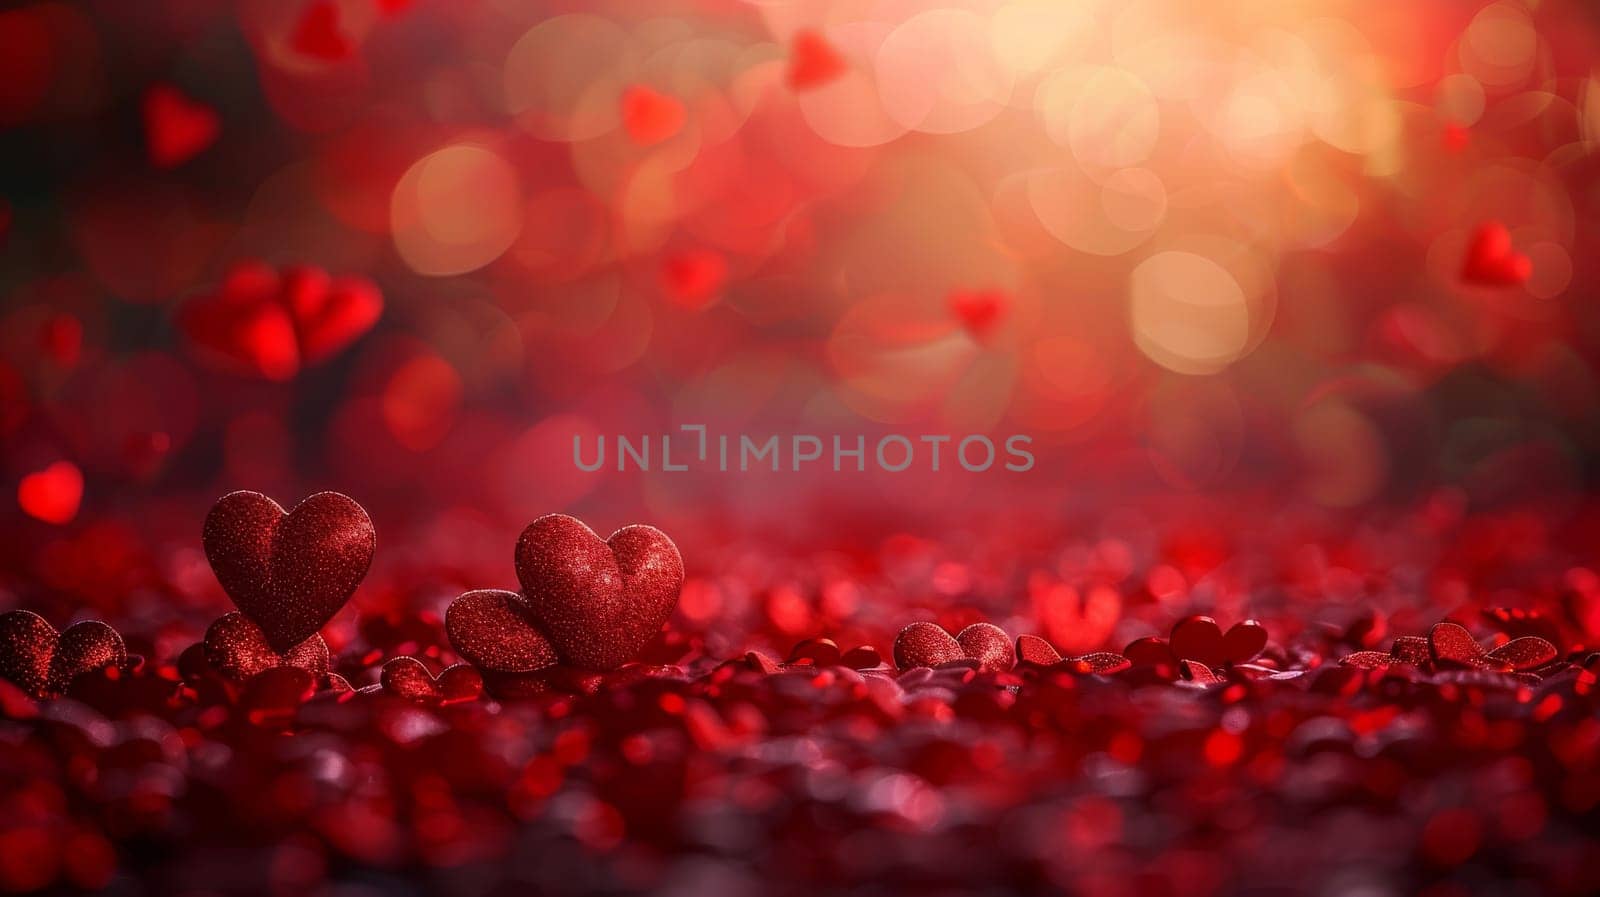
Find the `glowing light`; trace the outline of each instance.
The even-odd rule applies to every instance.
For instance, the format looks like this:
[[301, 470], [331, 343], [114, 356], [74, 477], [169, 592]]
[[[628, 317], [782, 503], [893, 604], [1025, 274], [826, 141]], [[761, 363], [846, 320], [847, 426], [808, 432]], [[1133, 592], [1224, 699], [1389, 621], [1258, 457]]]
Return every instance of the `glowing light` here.
[[515, 241], [522, 224], [519, 180], [513, 167], [492, 150], [475, 144], [457, 144], [437, 151], [418, 161], [404, 174], [395, 188], [391, 204], [391, 224], [396, 250], [417, 273], [436, 276], [453, 275], [475, 270], [495, 260]]

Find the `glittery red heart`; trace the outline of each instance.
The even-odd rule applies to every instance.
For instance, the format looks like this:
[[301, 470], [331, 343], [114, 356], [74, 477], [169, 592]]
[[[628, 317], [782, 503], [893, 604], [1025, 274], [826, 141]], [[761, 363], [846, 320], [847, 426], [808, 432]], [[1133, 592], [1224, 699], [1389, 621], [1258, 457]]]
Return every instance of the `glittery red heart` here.
[[515, 550], [515, 566], [532, 617], [564, 662], [587, 669], [610, 670], [634, 659], [642, 648], [658, 635], [676, 606], [684, 575], [682, 560], [672, 540], [654, 527], [636, 525], [617, 530], [604, 541], [580, 521], [569, 516], [552, 514], [536, 520], [523, 531]]
[[457, 664], [445, 669], [435, 678], [423, 663], [413, 657], [401, 656], [385, 662], [380, 675], [380, 682], [386, 692], [417, 702], [447, 704], [475, 700], [483, 691], [483, 679], [480, 673], [469, 664]]
[[897, 667], [902, 670], [918, 667], [933, 667], [945, 663], [962, 659], [965, 655], [960, 644], [943, 628], [932, 622], [921, 621], [908, 624], [896, 637], [893, 648], [893, 653]]
[[266, 670], [283, 666], [291, 666], [307, 670], [320, 679], [329, 670], [329, 650], [320, 635], [315, 634], [283, 653], [274, 650], [260, 627], [236, 611], [219, 618], [208, 629], [203, 642], [204, 655], [208, 664], [226, 678], [240, 683]]
[[1400, 636], [1395, 639], [1391, 647], [1390, 654], [1396, 661], [1419, 667], [1427, 667], [1431, 661], [1431, 651], [1428, 638], [1417, 636]]
[[993, 624], [981, 622], [969, 625], [957, 635], [956, 640], [966, 657], [979, 661], [979, 669], [987, 671], [1009, 671], [1015, 666], [1016, 654], [1011, 640], [1001, 628]]
[[463, 658], [484, 670], [507, 673], [529, 672], [553, 665], [557, 660], [555, 650], [547, 638], [530, 622], [531, 609], [520, 594], [501, 590], [473, 590], [458, 596], [447, 609], [445, 619], [446, 634], [456, 652]]
[[25, 610], [15, 610], [0, 615], [0, 677], [10, 681], [37, 698], [57, 695], [78, 676], [108, 666], [120, 666], [127, 660], [122, 638], [111, 626], [99, 621], [82, 621], [59, 632], [40, 616]]
[[367, 573], [375, 548], [375, 532], [368, 514], [355, 501], [339, 493], [325, 492], [310, 496], [286, 514], [276, 502], [258, 492], [240, 491], [222, 497], [208, 514], [203, 531], [205, 553], [221, 585], [243, 613], [259, 626], [273, 649], [283, 653], [311, 637], [341, 609]]
[[1489, 660], [1486, 653], [1470, 632], [1461, 625], [1449, 622], [1442, 622], [1435, 625], [1430, 631], [1428, 639], [1432, 660], [1439, 665], [1485, 669], [1508, 668], [1505, 664]]
[[1534, 636], [1525, 636], [1511, 641], [1487, 653], [1487, 658], [1496, 663], [1505, 665], [1516, 671], [1528, 670], [1540, 667], [1555, 659], [1559, 653], [1555, 645], [1543, 638]]
[[1061, 661], [1063, 656], [1046, 640], [1040, 637], [1031, 635], [1020, 635], [1016, 643], [1016, 656], [1020, 662], [1041, 666], [1049, 666]]

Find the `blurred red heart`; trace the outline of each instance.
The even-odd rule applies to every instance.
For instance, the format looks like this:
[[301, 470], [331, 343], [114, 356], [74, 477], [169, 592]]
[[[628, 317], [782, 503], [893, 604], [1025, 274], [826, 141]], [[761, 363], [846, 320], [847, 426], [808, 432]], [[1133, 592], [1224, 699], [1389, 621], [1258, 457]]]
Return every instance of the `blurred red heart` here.
[[68, 523], [76, 517], [81, 503], [84, 485], [82, 474], [75, 464], [65, 460], [52, 463], [44, 469], [24, 476], [19, 483], [17, 498], [19, 506], [25, 513], [41, 521], [59, 525]]
[[727, 278], [728, 270], [725, 258], [719, 253], [708, 250], [691, 250], [670, 255], [662, 261], [660, 277], [663, 290], [676, 303], [692, 310], [703, 308], [717, 298]]
[[950, 292], [947, 300], [951, 311], [974, 337], [985, 338], [1003, 317], [1009, 305], [1009, 298], [1005, 292], [998, 289], [958, 290]]
[[386, 692], [420, 703], [448, 704], [474, 700], [483, 692], [483, 679], [477, 670], [468, 664], [457, 664], [445, 669], [435, 678], [423, 663], [413, 657], [401, 656], [385, 662], [380, 675], [380, 682]]
[[241, 490], [220, 498], [206, 518], [202, 536], [205, 553], [220, 583], [244, 615], [259, 626], [274, 650], [287, 651], [314, 635], [341, 609], [365, 576], [375, 549], [375, 530], [362, 506], [341, 493], [325, 492], [308, 497], [287, 514], [275, 501], [259, 493]]
[[845, 61], [820, 33], [807, 29], [796, 32], [791, 42], [789, 66], [787, 72], [788, 83], [794, 90], [806, 90], [826, 84], [843, 74], [846, 69]]
[[1497, 221], [1488, 221], [1479, 226], [1470, 240], [1460, 276], [1465, 282], [1488, 286], [1516, 286], [1527, 282], [1532, 272], [1532, 264], [1528, 256], [1514, 251], [1510, 234], [1505, 225]]
[[899, 632], [894, 642], [893, 653], [897, 667], [902, 670], [918, 667], [932, 667], [966, 657], [962, 647], [945, 629], [932, 622], [921, 621], [911, 623]]
[[339, 26], [339, 11], [333, 0], [317, 0], [306, 7], [291, 36], [291, 45], [297, 52], [310, 57], [326, 61], [337, 61], [350, 55], [351, 43]]
[[686, 110], [682, 101], [675, 97], [661, 93], [646, 85], [633, 85], [626, 89], [621, 98], [621, 113], [624, 129], [635, 143], [641, 146], [650, 146], [669, 139], [681, 130], [687, 118]]
[[155, 84], [146, 91], [143, 101], [143, 114], [147, 153], [151, 163], [160, 168], [174, 168], [193, 158], [211, 146], [220, 134], [220, 119], [215, 110], [188, 97], [171, 85]]
[[219, 618], [208, 628], [203, 641], [204, 656], [211, 668], [232, 681], [243, 682], [268, 669], [284, 666], [292, 666], [309, 671], [320, 679], [329, 672], [329, 650], [321, 636], [315, 634], [281, 654], [272, 648], [261, 628], [240, 613], [234, 612]]
[[553, 513], [535, 521], [522, 532], [515, 550], [515, 565], [532, 618], [565, 662], [585, 669], [610, 670], [634, 659], [641, 649], [658, 634], [676, 606], [684, 575], [680, 554], [670, 538], [653, 527], [638, 525], [621, 528], [604, 541], [578, 519]]
[[383, 306], [382, 295], [371, 282], [359, 277], [333, 278], [320, 269], [301, 266], [287, 269], [283, 275], [282, 296], [294, 326], [300, 354], [305, 364], [313, 364], [335, 354], [371, 328], [381, 316]]
[[77, 623], [60, 632], [38, 615], [26, 610], [14, 610], [0, 615], [0, 677], [10, 681], [36, 698], [58, 695], [78, 676], [110, 666], [120, 666], [126, 662], [126, 652], [120, 633], [101, 621], [85, 621]]
[[991, 623], [981, 622], [968, 625], [957, 635], [956, 640], [965, 656], [978, 661], [980, 670], [989, 671], [1009, 671], [1015, 666], [1016, 654], [1011, 640], [1001, 628]]
[[531, 622], [531, 608], [521, 595], [504, 590], [474, 590], [460, 595], [448, 607], [445, 618], [446, 635], [456, 652], [469, 662], [485, 670], [508, 673], [530, 672], [553, 665], [557, 660], [555, 650], [546, 638]]

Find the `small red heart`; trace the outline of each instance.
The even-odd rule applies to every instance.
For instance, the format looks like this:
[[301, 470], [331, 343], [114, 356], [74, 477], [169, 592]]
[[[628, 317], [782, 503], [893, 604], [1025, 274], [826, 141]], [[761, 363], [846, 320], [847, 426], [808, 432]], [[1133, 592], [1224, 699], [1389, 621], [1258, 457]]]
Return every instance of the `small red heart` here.
[[1046, 640], [1037, 636], [1029, 635], [1022, 635], [1017, 638], [1015, 653], [1020, 662], [1041, 666], [1050, 666], [1061, 661], [1063, 656]]
[[220, 134], [221, 120], [214, 109], [191, 99], [170, 84], [156, 84], [147, 89], [143, 99], [143, 115], [147, 152], [150, 162], [158, 168], [174, 168], [193, 158], [211, 146]]
[[375, 551], [375, 532], [369, 516], [359, 504], [341, 493], [323, 492], [308, 497], [287, 514], [275, 501], [259, 493], [241, 490], [220, 498], [206, 518], [202, 536], [205, 553], [220, 583], [244, 615], [261, 627], [273, 649], [284, 652], [313, 636], [342, 608], [365, 576]]
[[1104, 675], [1115, 673], [1130, 668], [1133, 664], [1127, 657], [1111, 652], [1093, 652], [1079, 656], [1064, 659], [1060, 662], [1075, 672]]
[[843, 654], [840, 659], [840, 664], [851, 669], [862, 670], [876, 669], [885, 665], [882, 656], [876, 648], [868, 645], [862, 645], [851, 649]]
[[957, 635], [956, 640], [965, 656], [978, 661], [980, 671], [1009, 671], [1015, 666], [1016, 656], [1012, 641], [1001, 628], [990, 623], [981, 622], [968, 625]]
[[1219, 667], [1227, 660], [1222, 631], [1216, 621], [1209, 616], [1195, 615], [1178, 621], [1171, 630], [1169, 641], [1171, 651], [1180, 660], [1195, 660], [1211, 668]]
[[790, 87], [798, 91], [819, 87], [837, 78], [845, 72], [846, 64], [842, 56], [816, 31], [807, 29], [796, 32], [791, 42], [787, 79]]
[[15, 610], [0, 615], [0, 677], [10, 681], [36, 698], [53, 696], [61, 693], [78, 676], [110, 666], [122, 666], [126, 661], [126, 653], [122, 638], [116, 630], [101, 621], [85, 621], [77, 623], [60, 632], [38, 615], [26, 610]]
[[646, 85], [632, 85], [624, 91], [621, 98], [621, 114], [624, 128], [632, 140], [640, 146], [651, 146], [667, 140], [678, 133], [686, 122], [687, 113], [683, 102], [675, 97], [661, 93]]
[[1509, 669], [1508, 665], [1490, 659], [1482, 647], [1466, 628], [1456, 623], [1440, 622], [1431, 629], [1428, 639], [1432, 661], [1438, 665], [1485, 669]]
[[531, 622], [531, 609], [521, 595], [504, 590], [474, 590], [458, 596], [447, 609], [445, 619], [446, 634], [452, 646], [461, 657], [484, 670], [507, 673], [531, 672], [553, 665], [557, 660], [555, 650], [547, 639]]
[[657, 636], [675, 608], [684, 577], [683, 561], [673, 541], [658, 529], [642, 525], [623, 527], [604, 541], [578, 519], [554, 513], [534, 521], [522, 532], [515, 550], [515, 566], [532, 618], [566, 664], [593, 670], [611, 670], [634, 659], [642, 648]]
[[1390, 654], [1396, 661], [1421, 668], [1429, 665], [1432, 657], [1428, 638], [1416, 636], [1401, 636], [1396, 638], [1391, 647]]
[[1222, 653], [1227, 662], [1233, 664], [1246, 663], [1258, 656], [1266, 646], [1268, 639], [1267, 629], [1259, 622], [1254, 620], [1244, 620], [1233, 625], [1223, 636]]
[[483, 692], [483, 678], [477, 670], [468, 664], [457, 664], [445, 669], [435, 678], [423, 663], [413, 657], [401, 656], [385, 662], [380, 675], [380, 683], [386, 692], [420, 703], [451, 704], [474, 700]]
[[307, 364], [313, 364], [335, 354], [370, 329], [381, 317], [383, 306], [382, 295], [370, 281], [357, 277], [333, 278], [320, 269], [301, 266], [284, 271], [282, 295], [295, 329], [300, 358]]
[[893, 653], [897, 668], [904, 670], [919, 667], [934, 667], [944, 663], [963, 659], [965, 655], [961, 646], [946, 630], [932, 622], [921, 621], [910, 624], [900, 631], [894, 642]]
[[728, 271], [726, 259], [719, 253], [709, 250], [691, 250], [670, 255], [663, 260], [660, 273], [660, 280], [663, 291], [677, 304], [692, 310], [704, 308], [717, 298], [727, 278]]
[[295, 27], [290, 41], [291, 45], [297, 52], [313, 58], [331, 62], [343, 59], [351, 53], [351, 43], [339, 26], [339, 11], [333, 0], [318, 0], [307, 7]]
[[1471, 238], [1460, 276], [1465, 282], [1488, 286], [1514, 286], [1526, 283], [1532, 272], [1532, 264], [1528, 256], [1514, 251], [1510, 234], [1505, 225], [1497, 221], [1489, 221], [1480, 225]]
[[985, 338], [1005, 315], [1009, 305], [1008, 295], [1000, 289], [982, 289], [978, 290], [957, 290], [950, 293], [947, 300], [951, 311], [974, 337]]
[[284, 666], [291, 666], [306, 670], [320, 679], [329, 671], [329, 652], [324, 639], [315, 634], [285, 652], [279, 653], [269, 643], [262, 629], [242, 614], [235, 612], [220, 617], [208, 628], [203, 641], [204, 656], [209, 666], [226, 678], [236, 682], [243, 682], [266, 670]]
[[17, 498], [19, 507], [30, 516], [47, 523], [63, 525], [73, 520], [77, 515], [82, 499], [84, 484], [81, 472], [73, 463], [64, 460], [55, 462], [41, 470], [24, 476], [19, 483]]
[[1522, 671], [1536, 668], [1546, 664], [1558, 657], [1559, 651], [1555, 645], [1542, 637], [1526, 636], [1511, 641], [1487, 653], [1487, 657], [1490, 661], [1508, 666], [1515, 671]]

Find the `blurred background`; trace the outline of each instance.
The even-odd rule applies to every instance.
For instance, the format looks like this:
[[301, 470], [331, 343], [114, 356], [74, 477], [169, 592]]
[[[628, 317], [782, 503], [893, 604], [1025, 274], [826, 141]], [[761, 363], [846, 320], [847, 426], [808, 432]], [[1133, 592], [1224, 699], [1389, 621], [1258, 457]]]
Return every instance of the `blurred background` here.
[[[47, 602], [65, 615], [137, 605], [225, 608], [198, 551], [199, 520], [223, 491], [257, 488], [287, 505], [320, 488], [352, 494], [379, 522], [379, 570], [359, 601], [371, 610], [424, 584], [507, 585], [514, 534], [539, 513], [570, 511], [603, 532], [640, 520], [671, 531], [694, 569], [739, 569], [785, 635], [808, 634], [863, 604], [814, 562], [787, 593], [782, 570], [739, 568], [751, 543], [869, 557], [902, 606], [980, 592], [1022, 614], [1024, 567], [984, 565], [1067, 533], [1082, 544], [1052, 559], [1038, 591], [1141, 578], [1122, 589], [1214, 608], [1251, 591], [1243, 574], [1197, 600], [1193, 587], [1260, 532], [1322, 598], [1366, 595], [1374, 568], [1428, 569], [1454, 544], [1467, 558], [1537, 555], [1554, 544], [1592, 545], [1589, 498], [1600, 457], [1596, 264], [1600, 217], [1600, 18], [1579, 0], [1212, 0], [699, 0], [692, 2], [477, 0], [106, 0], [12, 4], [0, 14], [0, 460], [7, 487], [0, 552], [6, 604]], [[758, 473], [577, 471], [572, 439], [670, 433], [700, 423], [719, 433], [1031, 435], [1034, 470]], [[730, 611], [732, 587], [692, 581], [683, 612], [703, 622]], [[1386, 548], [1359, 561], [1293, 553], [1328, 532]], [[1404, 597], [1465, 594], [1470, 577], [1423, 582], [1420, 574], [1380, 587]], [[1449, 528], [1476, 513], [1496, 520], [1475, 542]]]

